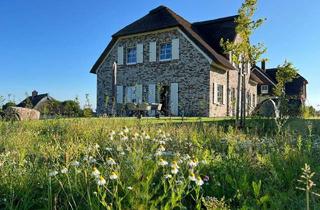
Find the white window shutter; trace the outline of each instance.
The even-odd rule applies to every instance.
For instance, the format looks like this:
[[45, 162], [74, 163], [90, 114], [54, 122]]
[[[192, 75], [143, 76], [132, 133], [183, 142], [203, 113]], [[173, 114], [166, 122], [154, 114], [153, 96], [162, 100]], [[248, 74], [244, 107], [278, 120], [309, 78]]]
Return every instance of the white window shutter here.
[[217, 84], [215, 83], [213, 83], [214, 92], [213, 93], [213, 99], [214, 99], [213, 103], [216, 104], [218, 103], [217, 96], [218, 98], [218, 93]]
[[117, 103], [122, 104], [123, 102], [123, 86], [117, 86], [116, 92], [117, 90], [116, 95], [116, 99]]
[[[154, 84], [149, 84], [148, 87], [148, 103], [155, 103], [156, 99], [156, 85]], [[151, 111], [149, 111], [149, 115], [152, 116], [156, 115], [155, 114], [155, 111], [153, 110]]]
[[178, 59], [179, 59], [179, 39], [177, 38], [178, 39], [173, 39], [172, 42], [172, 58], [173, 60]]
[[124, 58], [123, 60], [124, 56], [123, 51], [123, 47], [118, 47], [118, 55], [117, 62], [118, 60], [118, 65], [123, 65], [124, 61], [123, 63]]
[[156, 42], [150, 42], [149, 45], [149, 62], [155, 62], [156, 60]]
[[154, 84], [149, 84], [148, 89], [148, 102], [151, 103], [155, 103], [156, 97], [155, 99], [156, 89], [156, 85]]
[[227, 90], [226, 86], [223, 86], [223, 104], [226, 105], [227, 103]]
[[178, 103], [179, 105], [178, 98], [178, 83], [171, 83], [170, 92], [170, 110], [172, 115], [178, 116]]
[[136, 47], [137, 51], [137, 63], [143, 63], [143, 44], [137, 44], [137, 49]]
[[136, 98], [136, 102], [138, 103], [142, 103], [142, 85], [140, 84], [138, 85], [136, 85], [135, 89], [136, 87], [136, 96], [135, 94]]

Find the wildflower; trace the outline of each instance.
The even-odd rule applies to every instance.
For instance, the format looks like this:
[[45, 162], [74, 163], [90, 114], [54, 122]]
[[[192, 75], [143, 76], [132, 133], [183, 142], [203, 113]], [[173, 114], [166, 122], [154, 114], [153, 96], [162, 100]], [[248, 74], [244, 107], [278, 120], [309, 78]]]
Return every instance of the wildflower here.
[[179, 166], [178, 166], [176, 161], [173, 161], [171, 164], [172, 168], [173, 167], [179, 168]]
[[199, 175], [196, 180], [197, 181], [195, 181], [198, 186], [202, 186], [204, 183], [204, 182]]
[[114, 136], [116, 133], [113, 129], [110, 133], [110, 136]]
[[193, 159], [195, 160], [189, 160], [188, 164], [190, 168], [193, 168], [197, 166], [199, 162], [198, 163], [197, 159]]
[[75, 161], [70, 162], [70, 165], [76, 167], [80, 166], [80, 162], [79, 162], [75, 160]]
[[169, 179], [173, 177], [172, 176], [171, 174], [167, 174], [163, 177], [165, 177], [165, 179]]
[[147, 136], [146, 134], [144, 138], [147, 140], [151, 139], [150, 138], [150, 137], [147, 133]]
[[127, 187], [128, 190], [132, 190], [134, 188], [130, 186]]
[[158, 149], [158, 151], [164, 152], [165, 150], [164, 146], [162, 145], [160, 145]]
[[92, 176], [96, 178], [98, 178], [100, 175], [100, 171], [95, 167], [94, 167], [92, 172]]
[[124, 127], [124, 133], [129, 133], [129, 129], [126, 127]]
[[65, 167], [61, 169], [61, 173], [64, 174], [68, 173], [68, 169]]
[[179, 170], [178, 171], [178, 167], [174, 166], [172, 166], [171, 171], [172, 174], [177, 174]]
[[97, 160], [91, 156], [89, 158], [89, 163], [91, 163], [92, 164], [97, 162]]
[[54, 170], [55, 171], [50, 171], [48, 175], [50, 176], [48, 177], [53, 177], [57, 175], [58, 173], [58, 171]]
[[98, 150], [99, 150], [100, 146], [97, 144], [95, 144], [95, 149]]
[[111, 180], [115, 180], [118, 179], [118, 175], [114, 172], [113, 171], [109, 177]]
[[204, 176], [203, 180], [204, 182], [208, 182], [210, 178], [208, 177], [210, 176], [205, 175], [207, 176]]
[[161, 158], [159, 164], [160, 166], [164, 166], [168, 165], [168, 162], [162, 159]]
[[127, 141], [128, 140], [128, 136], [125, 136], [125, 135], [121, 137], [122, 142], [123, 141]]
[[192, 181], [196, 182], [197, 180], [193, 172], [191, 172], [189, 176], [189, 180]]
[[109, 147], [106, 147], [105, 150], [111, 152], [113, 149]]
[[107, 163], [111, 166], [116, 165], [116, 162], [114, 160], [114, 158], [113, 160], [110, 156], [107, 161]]
[[101, 175], [98, 180], [97, 178], [97, 183], [100, 187], [101, 186], [106, 184], [106, 181]]

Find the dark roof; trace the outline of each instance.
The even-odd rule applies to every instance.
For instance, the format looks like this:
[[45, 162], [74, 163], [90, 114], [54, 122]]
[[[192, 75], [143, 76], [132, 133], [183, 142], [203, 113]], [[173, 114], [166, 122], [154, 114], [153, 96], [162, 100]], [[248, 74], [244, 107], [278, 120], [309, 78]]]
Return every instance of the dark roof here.
[[28, 103], [30, 103], [31, 101], [32, 107], [32, 108], [36, 106], [43, 98], [49, 97], [49, 94], [47, 93], [45, 94], [41, 94], [34, 96], [30, 96], [25, 99], [16, 106], [19, 107], [26, 107]]
[[218, 19], [193, 23], [192, 26], [193, 28], [208, 44], [220, 54], [224, 54], [224, 50], [222, 48], [220, 44], [220, 42], [222, 38], [225, 40], [234, 41], [236, 37], [237, 33], [236, 34], [236, 29], [237, 23], [236, 25], [235, 19], [239, 16], [237, 15], [233, 16]]
[[[286, 94], [291, 95], [297, 95], [301, 92], [301, 88], [305, 85], [303, 84], [308, 84], [308, 81], [303, 77], [299, 74], [297, 74], [297, 76], [292, 82], [288, 82], [285, 86], [285, 88]], [[269, 69], [266, 69], [266, 73], [272, 80], [276, 81], [276, 73], [278, 70], [278, 68], [273, 68]]]
[[265, 73], [260, 67], [256, 66], [253, 67], [251, 72], [257, 76], [262, 82], [262, 84], [273, 85], [277, 84], [276, 83], [276, 81], [269, 77], [268, 74]]
[[259, 84], [264, 84], [264, 81], [260, 78], [262, 77], [260, 77], [253, 71], [251, 71], [250, 76], [250, 80], [252, 80], [258, 83]]
[[[168, 8], [164, 6], [160, 6], [155, 9], [151, 10], [148, 14], [127, 26], [122, 29], [113, 35], [111, 41], [108, 45], [92, 68], [90, 72], [95, 73], [102, 62], [111, 49], [113, 45], [119, 37], [129, 35], [158, 30], [168, 28], [174, 27], [178, 27], [193, 41], [215, 62], [228, 69], [235, 69], [228, 59], [222, 55], [222, 50], [219, 44], [221, 38], [227, 38], [234, 39], [235, 35], [234, 33], [229, 31], [235, 30], [231, 23], [235, 16], [210, 21], [200, 22], [192, 24]], [[218, 37], [223, 33], [227, 34], [223, 37]], [[215, 30], [218, 30], [217, 35]], [[212, 36], [211, 38], [210, 33]]]
[[[278, 68], [269, 68], [271, 69], [266, 69], [266, 73], [269, 77], [270, 78], [274, 81], [276, 82], [276, 73], [278, 70]], [[303, 81], [307, 83], [309, 82], [303, 77], [299, 74], [297, 74], [297, 76], [294, 80], [299, 81]]]

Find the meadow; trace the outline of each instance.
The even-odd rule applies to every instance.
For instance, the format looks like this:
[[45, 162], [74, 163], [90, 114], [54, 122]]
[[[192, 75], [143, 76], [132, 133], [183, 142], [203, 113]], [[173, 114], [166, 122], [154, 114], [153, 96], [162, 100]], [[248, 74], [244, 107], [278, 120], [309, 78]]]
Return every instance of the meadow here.
[[316, 119], [304, 120], [300, 119], [292, 120], [280, 130], [272, 120], [250, 119], [245, 130], [241, 131], [234, 129], [232, 119], [188, 118], [182, 120], [178, 118], [154, 119], [100, 118], [90, 119], [63, 119], [22, 122], [0, 122], [0, 209], [179, 209], [320, 209], [319, 189], [316, 184], [320, 185], [320, 121]]

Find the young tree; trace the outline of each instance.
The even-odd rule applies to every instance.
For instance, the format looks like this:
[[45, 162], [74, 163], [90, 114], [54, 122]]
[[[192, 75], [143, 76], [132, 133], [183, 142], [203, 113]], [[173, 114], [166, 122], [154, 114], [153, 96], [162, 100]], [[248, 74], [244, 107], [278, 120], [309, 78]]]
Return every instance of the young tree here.
[[278, 69], [276, 73], [276, 77], [277, 83], [274, 90], [275, 95], [279, 97], [278, 104], [279, 115], [281, 119], [282, 118], [286, 116], [284, 115], [289, 115], [288, 112], [288, 101], [289, 99], [286, 94], [285, 89], [287, 83], [291, 82], [297, 77], [297, 73], [298, 71], [291, 62], [285, 61], [284, 64], [278, 66]]
[[240, 41], [236, 42], [232, 40], [227, 40], [221, 39], [220, 43], [224, 50], [227, 55], [228, 53], [238, 70], [238, 83], [236, 111], [236, 122], [237, 126], [244, 127], [245, 125], [246, 109], [245, 111], [246, 103], [246, 78], [250, 75], [251, 65], [253, 65], [257, 62], [261, 60], [261, 56], [265, 53], [266, 49], [263, 44], [259, 43], [253, 46], [250, 41], [250, 37], [257, 28], [261, 26], [265, 19], [252, 20], [254, 15], [257, 7], [257, 0], [245, 0], [241, 7], [238, 11], [238, 16], [235, 20], [236, 24], [236, 32], [240, 39]]

